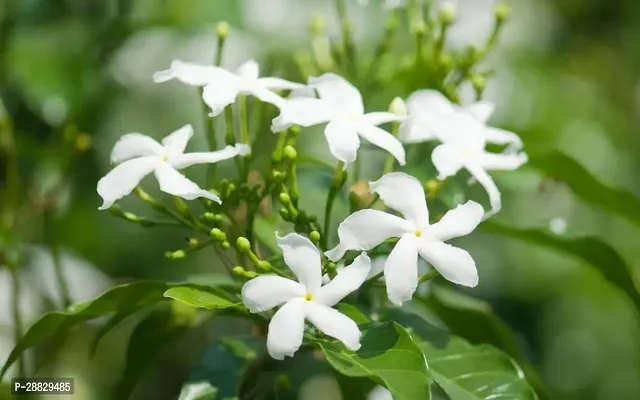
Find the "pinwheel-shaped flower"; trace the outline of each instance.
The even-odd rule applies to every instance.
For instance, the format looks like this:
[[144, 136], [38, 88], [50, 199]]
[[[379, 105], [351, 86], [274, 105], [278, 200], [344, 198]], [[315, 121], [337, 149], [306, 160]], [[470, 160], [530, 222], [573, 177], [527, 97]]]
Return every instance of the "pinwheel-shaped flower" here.
[[[404, 143], [416, 143], [428, 140], [438, 140], [443, 143], [435, 148], [432, 154], [432, 160], [439, 173], [439, 179], [444, 179], [455, 174], [464, 168], [484, 187], [489, 196], [492, 209], [484, 218], [496, 214], [501, 208], [501, 195], [499, 189], [487, 171], [494, 170], [515, 170], [528, 161], [528, 156], [523, 152], [517, 152], [523, 146], [520, 138], [512, 132], [486, 126], [486, 122], [493, 111], [493, 106], [486, 102], [479, 102], [465, 108], [453, 104], [445, 97], [437, 91], [426, 90], [416, 92], [408, 98], [409, 118], [402, 126], [400, 138]], [[504, 153], [490, 153], [485, 150], [486, 142], [509, 145]]]
[[259, 66], [255, 60], [248, 60], [237, 69], [235, 73], [217, 66], [203, 65], [174, 60], [169, 69], [157, 72], [152, 76], [156, 83], [164, 82], [175, 79], [192, 86], [204, 86], [203, 99], [212, 111], [211, 115], [215, 116], [221, 113], [227, 105], [234, 103], [239, 94], [253, 95], [263, 101], [279, 107], [283, 104], [284, 99], [272, 91], [277, 90], [289, 90], [303, 88], [304, 85], [272, 77], [259, 78]]
[[359, 350], [361, 333], [354, 321], [331, 307], [362, 285], [370, 269], [370, 258], [364, 253], [359, 256], [334, 279], [329, 283], [322, 286], [320, 253], [310, 240], [300, 235], [293, 233], [282, 237], [276, 236], [278, 244], [283, 252], [284, 261], [298, 278], [298, 282], [275, 275], [261, 275], [247, 282], [242, 289], [242, 299], [247, 308], [254, 313], [266, 311], [283, 304], [273, 317], [268, 327], [267, 348], [272, 358], [282, 360], [286, 356], [292, 356], [302, 345], [305, 319], [309, 321], [318, 329], [327, 335], [340, 340], [348, 349]]
[[385, 123], [395, 121], [402, 121], [406, 118], [387, 112], [374, 112], [365, 114], [361, 94], [356, 88], [343, 78], [333, 73], [328, 73], [318, 77], [309, 78], [309, 87], [317, 91], [319, 98], [301, 97], [294, 97], [287, 100], [280, 108], [281, 112], [279, 116], [273, 120], [272, 127], [273, 132], [280, 132], [294, 125], [298, 125], [306, 127], [327, 123], [324, 132], [331, 152], [334, 157], [344, 163], [345, 167], [356, 159], [360, 143], [359, 136], [392, 154], [401, 165], [405, 165], [405, 151], [400, 141], [392, 135], [377, 126]]
[[214, 163], [231, 158], [238, 155], [247, 155], [250, 151], [249, 146], [241, 144], [234, 146], [228, 146], [222, 150], [213, 152], [200, 152], [183, 154], [188, 142], [194, 133], [191, 125], [187, 125], [165, 137], [160, 144], [152, 138], [139, 133], [132, 133], [122, 136], [115, 145], [111, 154], [111, 163], [120, 163], [98, 182], [97, 191], [102, 198], [104, 202], [100, 209], [108, 209], [116, 201], [130, 193], [146, 175], [154, 172], [162, 191], [177, 196], [190, 200], [200, 197], [204, 197], [220, 203], [220, 199], [211, 193], [202, 189], [196, 184], [177, 171], [195, 164]]
[[449, 281], [466, 286], [473, 287], [479, 282], [475, 262], [467, 251], [444, 243], [446, 240], [466, 235], [473, 231], [481, 221], [484, 211], [478, 203], [470, 201], [446, 213], [440, 221], [432, 225], [429, 224], [429, 214], [422, 186], [416, 178], [400, 172], [386, 174], [376, 182], [370, 182], [370, 191], [378, 195], [387, 206], [402, 214], [403, 218], [375, 209], [360, 210], [352, 214], [341, 223], [338, 229], [339, 245], [324, 254], [333, 261], [341, 259], [347, 250], [368, 250], [391, 238], [400, 238], [385, 262], [384, 273], [388, 297], [391, 302], [398, 305], [412, 298], [418, 284], [418, 255], [431, 264]]

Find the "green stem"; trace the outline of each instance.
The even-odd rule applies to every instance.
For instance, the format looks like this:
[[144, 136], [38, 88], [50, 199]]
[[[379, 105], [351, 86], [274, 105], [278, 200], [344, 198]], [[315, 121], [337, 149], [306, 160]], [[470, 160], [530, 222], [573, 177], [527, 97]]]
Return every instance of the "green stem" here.
[[296, 165], [295, 161], [291, 161], [289, 165], [288, 175], [289, 183], [290, 183], [289, 194], [293, 203], [297, 207], [299, 196], [297, 177], [297, 172]]
[[[8, 266], [11, 275], [12, 295], [12, 309], [14, 329], [14, 344], [17, 344], [23, 336], [23, 325], [20, 310], [21, 284], [17, 269], [17, 265], [13, 264]], [[26, 370], [24, 362], [24, 357], [20, 357], [18, 360], [18, 376], [22, 377], [26, 377]]]
[[225, 140], [226, 144], [231, 146], [235, 146], [236, 142], [234, 131], [233, 111], [231, 105], [225, 107], [224, 111], [225, 119], [225, 125], [226, 131]]
[[426, 273], [419, 278], [418, 284], [419, 284], [430, 281], [435, 278], [439, 276], [440, 274], [437, 270], [433, 269], [432, 270]]
[[324, 233], [322, 236], [322, 247], [326, 250], [328, 243], [328, 239], [330, 231], [330, 225], [332, 209], [334, 201], [336, 196], [339, 192], [343, 185], [346, 179], [346, 172], [342, 170], [344, 166], [344, 162], [340, 161], [337, 165], [331, 187], [330, 188], [325, 207], [324, 228]]
[[345, 0], [336, 0], [336, 7], [340, 24], [343, 44], [344, 58], [349, 68], [354, 72], [355, 50], [352, 34], [352, 28], [346, 10], [346, 5]]
[[[251, 141], [249, 131], [249, 124], [247, 108], [247, 99], [246, 95], [242, 94], [238, 96], [239, 113], [240, 123], [241, 143], [251, 146]], [[246, 181], [248, 177], [249, 167], [250, 162], [251, 158], [251, 152], [249, 154], [243, 157], [244, 161], [244, 180]]]
[[287, 131], [283, 131], [278, 134], [277, 142], [274, 150], [272, 154], [272, 161], [274, 164], [278, 164], [282, 161], [283, 157], [283, 151], [286, 144], [287, 136]]
[[68, 284], [64, 276], [64, 271], [62, 265], [59, 245], [57, 239], [57, 235], [55, 231], [55, 217], [53, 214], [54, 210], [46, 210], [44, 216], [44, 229], [46, 237], [50, 250], [54, 267], [56, 283], [62, 297], [63, 307], [65, 309], [72, 304], [70, 296]]
[[372, 79], [382, 58], [389, 52], [396, 32], [398, 27], [400, 8], [390, 11], [383, 38], [376, 49], [368, 70], [368, 74], [371, 80]]

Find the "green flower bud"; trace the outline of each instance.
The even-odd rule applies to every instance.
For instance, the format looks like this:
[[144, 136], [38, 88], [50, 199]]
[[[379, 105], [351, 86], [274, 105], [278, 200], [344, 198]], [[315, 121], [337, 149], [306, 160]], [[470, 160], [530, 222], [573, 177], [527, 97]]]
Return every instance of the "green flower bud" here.
[[214, 217], [214, 221], [219, 223], [223, 221], [224, 220], [224, 216], [221, 214], [216, 214]]
[[509, 5], [504, 2], [500, 2], [497, 6], [495, 10], [495, 12], [496, 20], [500, 23], [502, 23], [509, 19], [511, 15], [511, 9]]
[[295, 125], [289, 128], [289, 133], [293, 136], [295, 137], [296, 136], [301, 132], [301, 127], [297, 125]]
[[92, 141], [90, 136], [87, 134], [80, 134], [77, 138], [75, 144], [76, 150], [80, 152], [84, 152], [90, 149]]
[[264, 260], [263, 260], [259, 262], [258, 263], [256, 266], [257, 268], [262, 270], [266, 272], [266, 271], [270, 271], [272, 267], [271, 268], [271, 264], [268, 261]]
[[165, 254], [165, 258], [169, 260], [176, 260], [181, 259], [186, 257], [186, 254], [184, 250], [177, 250], [179, 251], [171, 252], [166, 252]]
[[229, 33], [229, 25], [227, 22], [223, 21], [217, 24], [216, 29], [216, 33], [219, 38], [223, 39], [227, 37]]
[[473, 75], [470, 80], [474, 88], [477, 92], [482, 92], [486, 87], [486, 79], [481, 75]]
[[211, 221], [214, 221], [216, 216], [214, 213], [209, 212], [205, 212], [203, 215], [204, 219]]
[[258, 276], [258, 273], [254, 271], [247, 271], [244, 273], [244, 277], [248, 279], [252, 279]]
[[291, 203], [291, 199], [290, 197], [287, 193], [283, 192], [279, 194], [279, 197], [280, 203], [286, 206], [287, 205]]
[[250, 241], [246, 238], [241, 236], [242, 237], [238, 237], [236, 244], [236, 248], [240, 251], [243, 252], [247, 252], [251, 250], [251, 245]]
[[312, 17], [310, 21], [310, 27], [312, 35], [317, 36], [323, 35], [325, 32], [327, 24], [326, 20], [324, 16], [320, 14], [317, 14]]
[[231, 246], [229, 242], [227, 241], [223, 241], [221, 244], [221, 248], [224, 250], [228, 250]]
[[311, 232], [310, 232], [309, 236], [312, 242], [317, 243], [319, 243], [321, 236], [319, 232], [317, 231], [313, 231]]
[[188, 246], [189, 248], [193, 249], [198, 247], [199, 245], [199, 240], [196, 238], [187, 238]]
[[275, 170], [273, 170], [271, 175], [273, 180], [278, 183], [283, 182], [286, 176], [283, 172]]
[[210, 236], [214, 239], [218, 241], [222, 241], [225, 240], [226, 236], [226, 235], [224, 232], [217, 228], [213, 228], [210, 232]]
[[241, 277], [244, 277], [246, 270], [241, 266], [235, 266], [232, 271], [235, 274]]
[[294, 161], [297, 157], [297, 151], [291, 146], [286, 146], [284, 149], [284, 156], [286, 160], [290, 161]]
[[288, 221], [290, 218], [290, 214], [288, 210], [284, 208], [283, 208], [279, 210], [279, 213], [282, 219], [286, 221]]

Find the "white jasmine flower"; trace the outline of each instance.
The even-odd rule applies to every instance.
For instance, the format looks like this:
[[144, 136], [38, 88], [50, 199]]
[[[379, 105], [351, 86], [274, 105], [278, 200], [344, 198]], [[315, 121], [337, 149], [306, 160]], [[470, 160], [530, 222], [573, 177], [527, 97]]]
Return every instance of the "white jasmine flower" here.
[[[415, 143], [436, 139], [442, 142], [432, 153], [432, 160], [439, 173], [439, 179], [446, 179], [464, 168], [484, 187], [489, 196], [492, 209], [485, 218], [495, 214], [501, 209], [501, 194], [487, 170], [515, 170], [528, 161], [526, 153], [517, 151], [523, 146], [520, 138], [514, 133], [486, 126], [486, 123], [493, 111], [493, 105], [487, 102], [479, 102], [465, 108], [455, 105], [439, 92], [430, 90], [422, 90], [414, 93], [408, 98], [409, 118], [401, 128], [400, 139], [406, 143]], [[491, 153], [484, 150], [487, 143], [508, 144], [508, 149], [502, 153]]]
[[319, 77], [309, 77], [309, 86], [318, 92], [319, 98], [294, 97], [287, 100], [281, 108], [281, 114], [272, 121], [272, 130], [277, 133], [295, 125], [307, 127], [320, 124], [328, 123], [324, 131], [330, 150], [334, 157], [345, 163], [345, 170], [349, 163], [355, 161], [360, 144], [359, 136], [379, 147], [391, 153], [401, 165], [405, 165], [405, 151], [401, 142], [392, 135], [377, 126], [391, 121], [402, 121], [406, 118], [387, 112], [374, 112], [365, 114], [361, 95], [357, 88], [341, 77], [330, 72]]
[[277, 90], [290, 90], [304, 87], [304, 85], [287, 81], [283, 79], [271, 77], [259, 78], [259, 64], [253, 60], [249, 60], [243, 64], [234, 72], [215, 66], [189, 63], [174, 59], [169, 69], [157, 72], [152, 77], [156, 83], [164, 82], [175, 79], [192, 86], [204, 86], [203, 99], [212, 111], [211, 115], [215, 116], [221, 113], [225, 107], [234, 102], [239, 94], [245, 94], [254, 96], [265, 102], [280, 107], [285, 100], [272, 91]]
[[369, 392], [367, 396], [367, 400], [394, 400], [390, 391], [384, 387], [380, 385], [377, 385], [374, 389]]
[[481, 221], [484, 211], [478, 203], [470, 201], [446, 213], [440, 221], [432, 225], [429, 224], [429, 214], [422, 186], [417, 179], [402, 172], [388, 173], [375, 182], [369, 182], [371, 192], [378, 195], [387, 206], [402, 214], [403, 218], [376, 209], [368, 209], [357, 211], [345, 219], [338, 227], [339, 245], [324, 254], [333, 261], [341, 259], [347, 250], [369, 250], [390, 238], [400, 238], [384, 265], [384, 273], [388, 297], [391, 302], [398, 305], [412, 298], [418, 284], [418, 256], [423, 258], [439, 271], [441, 275], [451, 282], [471, 287], [477, 286], [478, 278], [475, 262], [467, 251], [448, 245], [443, 241], [466, 235], [473, 231]]
[[267, 349], [272, 358], [282, 360], [286, 356], [292, 356], [302, 345], [305, 319], [311, 322], [314, 326], [325, 334], [339, 340], [348, 348], [355, 351], [359, 349], [361, 333], [354, 321], [331, 307], [362, 285], [370, 269], [370, 258], [363, 252], [331, 282], [322, 286], [320, 253], [310, 240], [300, 235], [293, 233], [282, 237], [276, 236], [278, 244], [283, 252], [284, 261], [298, 278], [298, 282], [275, 275], [261, 275], [247, 282], [243, 287], [241, 292], [244, 305], [253, 313], [264, 312], [282, 304], [281, 308], [275, 313], [269, 325], [267, 341]]
[[247, 155], [250, 151], [250, 147], [243, 144], [238, 144], [234, 147], [228, 146], [222, 150], [213, 152], [198, 152], [185, 154], [184, 151], [193, 133], [192, 125], [186, 125], [164, 138], [161, 144], [150, 137], [139, 133], [132, 133], [122, 136], [115, 145], [111, 154], [111, 163], [120, 163], [98, 182], [97, 190], [104, 202], [99, 209], [104, 210], [112, 206], [114, 202], [129, 194], [147, 174], [154, 172], [162, 191], [189, 200], [200, 197], [204, 197], [220, 203], [220, 199], [211, 193], [202, 189], [196, 184], [177, 171], [195, 164], [214, 163], [240, 155]]

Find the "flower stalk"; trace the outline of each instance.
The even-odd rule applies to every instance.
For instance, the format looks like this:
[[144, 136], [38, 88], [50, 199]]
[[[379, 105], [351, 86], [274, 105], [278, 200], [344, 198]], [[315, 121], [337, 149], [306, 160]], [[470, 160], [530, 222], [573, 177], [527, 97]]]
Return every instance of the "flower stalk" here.
[[344, 163], [340, 160], [337, 164], [331, 186], [328, 195], [325, 207], [324, 225], [323, 226], [324, 234], [322, 238], [322, 248], [327, 248], [328, 244], [328, 238], [330, 230], [330, 224], [333, 204], [336, 196], [339, 192], [346, 180], [348, 174], [344, 170]]

